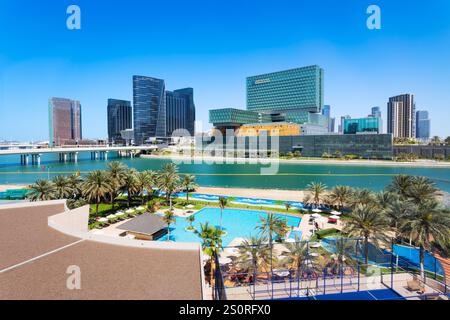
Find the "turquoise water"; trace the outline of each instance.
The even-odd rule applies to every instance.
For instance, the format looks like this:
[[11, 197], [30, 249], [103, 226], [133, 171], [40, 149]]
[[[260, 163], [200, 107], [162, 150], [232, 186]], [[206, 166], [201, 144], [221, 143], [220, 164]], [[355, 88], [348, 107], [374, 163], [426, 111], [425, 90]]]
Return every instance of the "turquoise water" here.
[[[273, 189], [303, 190], [310, 182], [324, 182], [329, 188], [338, 185], [344, 185], [367, 188], [377, 191], [382, 190], [391, 180], [394, 175], [401, 174], [407, 174], [425, 176], [435, 181], [438, 187], [445, 191], [450, 192], [450, 168], [420, 168], [396, 166], [368, 166], [313, 164], [279, 164], [278, 174], [269, 176], [260, 174], [262, 168], [267, 166], [256, 164], [217, 164], [211, 165], [203, 163], [201, 164], [183, 164], [179, 166], [181, 173], [187, 173], [196, 175], [198, 184], [202, 186]], [[105, 169], [107, 162], [103, 160], [90, 160], [90, 153], [81, 153], [79, 163], [57, 163], [57, 155], [44, 155], [40, 166], [20, 166], [20, 156], [0, 156], [0, 184], [30, 184], [39, 179], [55, 176], [59, 174], [68, 174], [79, 171], [83, 174], [96, 169]], [[159, 170], [164, 164], [172, 162], [168, 159], [161, 159], [121, 158], [123, 163], [138, 170]], [[115, 159], [112, 153], [110, 159]]]
[[[234, 209], [226, 209], [223, 211], [222, 222], [223, 230], [228, 233], [223, 238], [223, 246], [228, 246], [233, 239], [238, 238], [248, 238], [252, 235], [257, 235], [259, 231], [254, 228], [260, 223], [260, 217], [267, 217], [266, 213], [258, 211]], [[189, 225], [185, 218], [177, 217], [175, 225], [171, 225], [170, 238], [171, 241], [193, 243], [200, 243], [201, 239], [196, 234], [185, 230]], [[212, 226], [219, 227], [220, 223], [220, 209], [216, 208], [205, 208], [195, 213], [195, 221], [192, 225], [197, 229], [199, 229], [201, 224], [208, 222]], [[301, 218], [284, 215], [280, 214], [276, 214], [276, 216], [287, 219], [288, 226], [293, 227], [298, 227], [301, 221]], [[168, 236], [166, 235], [159, 239], [159, 241], [168, 241]]]

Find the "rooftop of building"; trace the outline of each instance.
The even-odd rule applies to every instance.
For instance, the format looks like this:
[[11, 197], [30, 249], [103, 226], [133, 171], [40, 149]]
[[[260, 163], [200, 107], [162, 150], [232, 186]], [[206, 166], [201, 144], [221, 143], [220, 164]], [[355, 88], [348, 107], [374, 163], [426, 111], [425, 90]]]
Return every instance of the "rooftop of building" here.
[[[37, 300], [70, 299], [93, 300], [105, 299], [112, 300], [120, 299], [155, 300], [183, 300], [188, 299], [199, 300], [203, 298], [203, 284], [201, 270], [199, 246], [173, 246], [169, 243], [151, 243], [142, 241], [119, 239], [87, 233], [88, 206], [72, 211], [68, 211], [63, 200], [38, 203], [25, 203], [0, 206], [0, 284], [0, 300]], [[68, 276], [67, 271], [70, 266], [78, 266], [81, 272], [81, 290], [68, 290], [67, 285]]]

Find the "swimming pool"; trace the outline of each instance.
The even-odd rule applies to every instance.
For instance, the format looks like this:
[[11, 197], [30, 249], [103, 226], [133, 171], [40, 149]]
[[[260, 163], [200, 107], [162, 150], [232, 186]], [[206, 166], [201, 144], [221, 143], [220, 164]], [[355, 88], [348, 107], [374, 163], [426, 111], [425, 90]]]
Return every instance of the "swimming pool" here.
[[[260, 222], [260, 217], [266, 217], [267, 213], [259, 211], [235, 209], [225, 209], [223, 212], [222, 222], [223, 230], [227, 233], [223, 238], [223, 246], [228, 246], [233, 239], [238, 238], [247, 238], [253, 235], [257, 235], [258, 231], [254, 229]], [[177, 217], [176, 220], [176, 224], [171, 226], [170, 233], [170, 241], [181, 242], [200, 243], [201, 239], [197, 235], [192, 232], [185, 230], [189, 225], [185, 218]], [[195, 214], [195, 221], [192, 225], [197, 229], [199, 229], [201, 224], [208, 222], [212, 226], [220, 227], [220, 208], [204, 208]], [[300, 217], [291, 216], [280, 214], [275, 214], [276, 216], [287, 219], [287, 223], [289, 227], [298, 227], [301, 221]], [[168, 236], [164, 235], [157, 241], [168, 241]]]

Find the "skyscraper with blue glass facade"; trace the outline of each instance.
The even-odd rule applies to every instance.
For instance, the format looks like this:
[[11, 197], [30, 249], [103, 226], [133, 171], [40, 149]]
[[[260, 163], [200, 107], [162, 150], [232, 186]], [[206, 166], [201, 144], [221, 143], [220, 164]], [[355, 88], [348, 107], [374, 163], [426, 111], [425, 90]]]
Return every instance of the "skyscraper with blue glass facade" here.
[[182, 129], [187, 130], [191, 136], [194, 136], [195, 126], [195, 120], [196, 116], [194, 100], [194, 92], [192, 88], [187, 88], [183, 89], [175, 90], [173, 92], [169, 91], [166, 92], [166, 136], [169, 137], [177, 130]]
[[344, 119], [344, 134], [348, 134], [369, 133], [375, 133], [379, 134], [381, 130], [381, 118], [367, 117], [369, 118], [349, 119]]
[[145, 76], [133, 76], [133, 115], [135, 144], [144, 144], [148, 139], [156, 137], [166, 137], [166, 109], [165, 88], [165, 84], [164, 80]]
[[429, 114], [428, 111], [417, 111], [416, 116], [416, 138], [423, 140], [427, 140], [430, 138], [431, 134], [430, 129], [431, 131], [431, 122], [429, 118]]

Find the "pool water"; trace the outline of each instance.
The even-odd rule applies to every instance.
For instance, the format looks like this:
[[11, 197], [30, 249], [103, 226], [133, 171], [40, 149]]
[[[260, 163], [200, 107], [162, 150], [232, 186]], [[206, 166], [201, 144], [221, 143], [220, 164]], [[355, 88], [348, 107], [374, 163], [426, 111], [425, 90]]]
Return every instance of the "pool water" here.
[[[257, 235], [259, 231], [255, 229], [260, 223], [260, 217], [267, 217], [267, 213], [259, 211], [234, 209], [226, 209], [223, 211], [222, 222], [223, 229], [227, 234], [222, 238], [223, 242], [223, 246], [228, 246], [234, 238], [248, 238], [253, 235]], [[177, 217], [175, 225], [171, 225], [170, 232], [170, 240], [176, 242], [201, 243], [201, 239], [194, 233], [185, 230], [189, 225], [185, 218]], [[220, 224], [220, 208], [204, 208], [195, 214], [195, 221], [193, 225], [197, 230], [200, 229], [200, 225], [208, 222], [210, 225], [218, 228]], [[289, 227], [298, 227], [301, 221], [301, 217], [296, 217], [280, 214], [274, 214], [279, 217], [287, 219], [287, 223]], [[164, 235], [157, 241], [168, 241], [168, 235]]]

